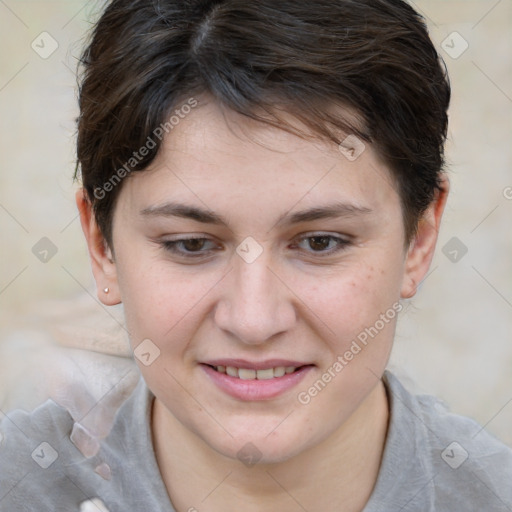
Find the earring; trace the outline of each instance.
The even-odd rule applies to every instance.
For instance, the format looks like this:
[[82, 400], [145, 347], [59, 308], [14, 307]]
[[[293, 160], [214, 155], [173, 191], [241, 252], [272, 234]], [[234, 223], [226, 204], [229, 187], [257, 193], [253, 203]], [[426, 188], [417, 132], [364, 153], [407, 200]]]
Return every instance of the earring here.
[[108, 287], [105, 287], [107, 288], [103, 288], [105, 289], [103, 290], [105, 294], [108, 294], [109, 292], [110, 291]]

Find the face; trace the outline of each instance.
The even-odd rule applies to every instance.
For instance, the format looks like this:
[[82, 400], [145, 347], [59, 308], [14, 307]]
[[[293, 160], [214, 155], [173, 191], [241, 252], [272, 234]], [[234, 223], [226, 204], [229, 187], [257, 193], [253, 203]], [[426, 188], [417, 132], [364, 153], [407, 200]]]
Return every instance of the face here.
[[222, 111], [213, 103], [201, 104], [173, 129], [150, 168], [127, 179], [120, 193], [113, 220], [114, 263], [105, 258], [94, 266], [99, 289], [107, 285], [123, 304], [133, 347], [142, 360], [136, 359], [147, 383], [174, 423], [216, 451], [233, 458], [248, 442], [256, 446], [266, 462], [285, 460], [322, 442], [341, 428], [372, 392], [386, 367], [393, 338], [400, 296], [410, 296], [427, 268], [430, 253], [420, 236], [417, 248], [404, 249], [404, 229], [399, 197], [388, 170], [368, 144], [357, 159], [329, 143], [302, 139], [283, 131]]

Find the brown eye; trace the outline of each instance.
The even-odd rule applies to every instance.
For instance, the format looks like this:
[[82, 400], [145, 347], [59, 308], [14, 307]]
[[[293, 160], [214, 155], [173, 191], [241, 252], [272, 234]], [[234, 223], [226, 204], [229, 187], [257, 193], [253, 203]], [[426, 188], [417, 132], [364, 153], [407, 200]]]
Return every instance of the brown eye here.
[[344, 249], [350, 245], [350, 241], [336, 236], [324, 234], [319, 234], [317, 235], [307, 236], [300, 239], [297, 245], [305, 252], [316, 254], [320, 256], [328, 256]]
[[195, 239], [190, 239], [181, 241], [183, 245], [183, 248], [187, 251], [194, 252], [199, 250], [202, 249], [205, 243], [206, 239], [197, 238]]
[[331, 241], [332, 237], [326, 236], [316, 236], [312, 237], [309, 237], [309, 247], [315, 251], [322, 251], [328, 248]]
[[208, 239], [209, 238], [190, 238], [178, 240], [170, 240], [161, 242], [161, 245], [169, 252], [179, 256], [190, 257], [197, 257], [206, 256], [218, 247], [215, 243]]

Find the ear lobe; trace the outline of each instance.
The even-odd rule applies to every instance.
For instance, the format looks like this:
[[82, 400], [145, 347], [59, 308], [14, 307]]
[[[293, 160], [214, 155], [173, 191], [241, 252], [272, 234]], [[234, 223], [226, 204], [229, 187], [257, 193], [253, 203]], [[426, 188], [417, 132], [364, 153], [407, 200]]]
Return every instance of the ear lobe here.
[[88, 199], [84, 188], [78, 190], [75, 197], [80, 216], [81, 225], [86, 239], [93, 273], [97, 287], [97, 294], [100, 301], [106, 305], [115, 305], [121, 303], [117, 277], [117, 270], [111, 249], [106, 242], [96, 222], [90, 201]]
[[449, 179], [443, 174], [441, 181], [440, 188], [437, 192], [433, 201], [418, 223], [418, 228], [416, 234], [409, 247], [405, 263], [405, 269], [401, 291], [401, 298], [410, 298], [414, 296], [421, 281], [425, 278], [431, 263], [434, 253], [442, 216], [448, 195], [449, 189]]

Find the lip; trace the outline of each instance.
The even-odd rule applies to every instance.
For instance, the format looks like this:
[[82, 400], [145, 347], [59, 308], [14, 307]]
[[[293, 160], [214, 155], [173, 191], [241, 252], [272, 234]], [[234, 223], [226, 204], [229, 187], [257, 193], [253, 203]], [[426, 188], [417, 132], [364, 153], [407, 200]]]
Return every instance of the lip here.
[[229, 366], [247, 369], [260, 370], [282, 366], [287, 367], [293, 366], [294, 367], [299, 367], [312, 364], [298, 361], [281, 359], [268, 359], [264, 361], [254, 362], [256, 361], [249, 361], [242, 359], [216, 359], [214, 360], [204, 361], [201, 363], [212, 366]]
[[[279, 396], [285, 393], [298, 385], [309, 371], [313, 369], [314, 365], [308, 364], [306, 365], [291, 361], [279, 360], [270, 360], [259, 363], [228, 359], [216, 360], [211, 363], [200, 363], [200, 367], [217, 387], [222, 391], [232, 397], [244, 401], [258, 401], [269, 400]], [[280, 366], [294, 366], [301, 367], [294, 372], [283, 376], [265, 380], [252, 379], [246, 380], [224, 374], [217, 371], [210, 366], [234, 366], [239, 368], [256, 369], [262, 369]]]

